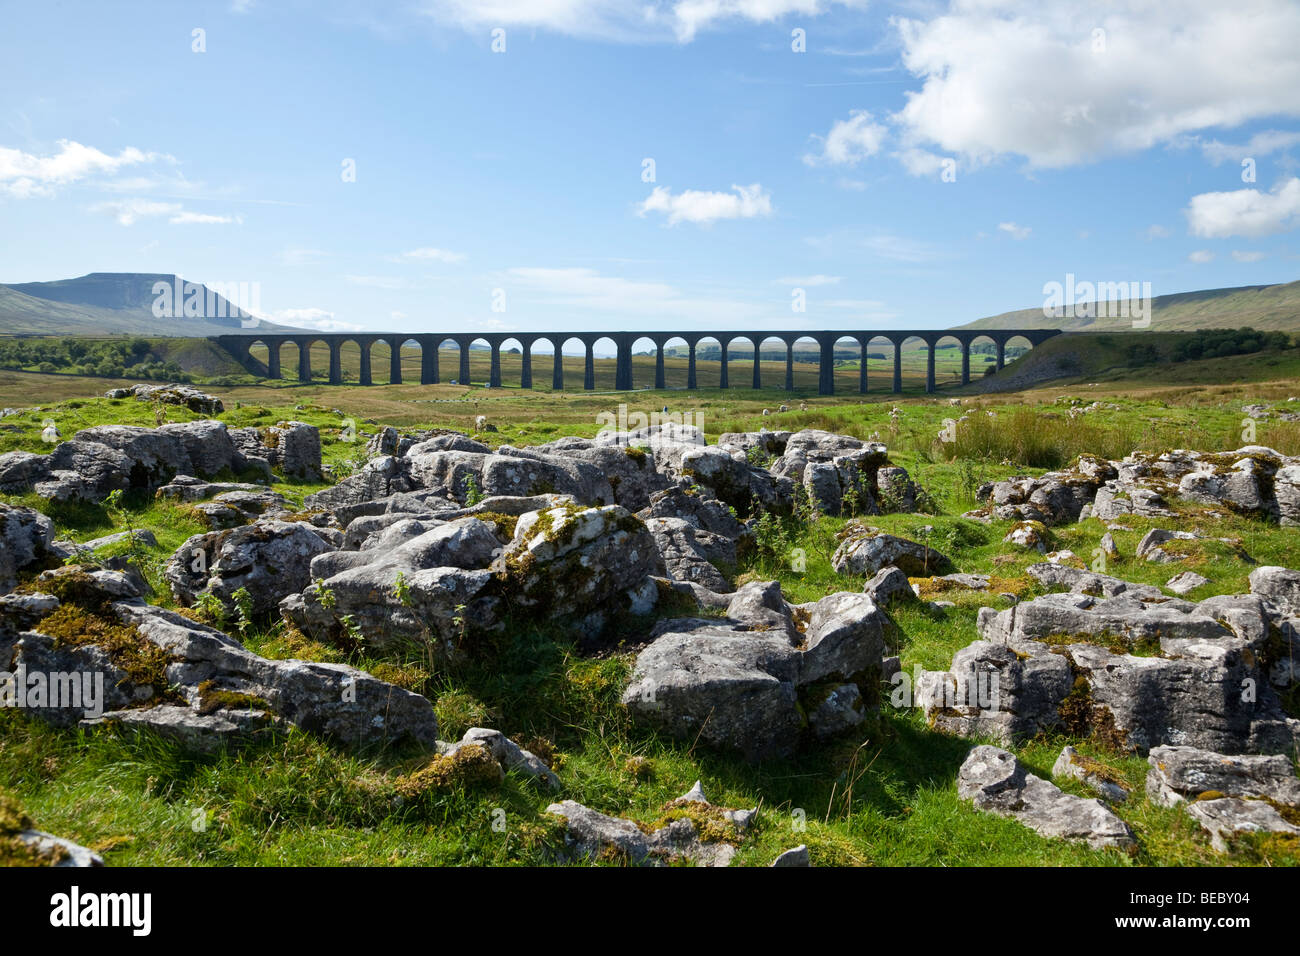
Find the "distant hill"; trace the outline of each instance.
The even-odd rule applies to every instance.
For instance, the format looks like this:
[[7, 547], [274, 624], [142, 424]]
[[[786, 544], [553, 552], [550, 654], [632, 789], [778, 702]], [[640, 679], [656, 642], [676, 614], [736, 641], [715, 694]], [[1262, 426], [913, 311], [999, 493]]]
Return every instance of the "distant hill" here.
[[[0, 284], [0, 334], [18, 335], [53, 334], [95, 336], [117, 334], [161, 336], [206, 336], [254, 329], [292, 331], [296, 329], [254, 318], [216, 290], [166, 274], [114, 273], [92, 273], [78, 278], [46, 282]], [[160, 282], [170, 290], [164, 300], [172, 315], [155, 316], [154, 305], [160, 298]]]
[[[1157, 296], [1152, 299], [1150, 331], [1162, 331], [1250, 327], [1262, 330], [1300, 331], [1300, 281], [1283, 284], [1216, 289]], [[1067, 314], [1059, 317], [1044, 316], [1043, 306], [983, 318], [958, 327], [963, 328], [1058, 328], [1069, 331], [1124, 331], [1133, 329], [1131, 317], [1078, 317]]]

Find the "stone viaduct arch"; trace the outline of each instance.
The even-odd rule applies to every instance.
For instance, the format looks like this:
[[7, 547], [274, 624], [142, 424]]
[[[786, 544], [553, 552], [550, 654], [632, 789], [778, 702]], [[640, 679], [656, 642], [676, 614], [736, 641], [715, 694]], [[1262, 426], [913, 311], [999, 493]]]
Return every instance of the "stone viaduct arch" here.
[[[795, 343], [810, 339], [818, 349], [819, 394], [835, 394], [835, 346], [855, 345], [859, 359], [858, 392], [868, 392], [868, 352], [873, 342], [888, 341], [894, 346], [891, 392], [902, 392], [902, 344], [911, 339], [919, 339], [927, 351], [926, 392], [936, 391], [936, 349], [942, 340], [955, 340], [961, 351], [961, 384], [971, 382], [971, 346], [979, 339], [988, 339], [996, 347], [996, 369], [1004, 368], [1008, 341], [1022, 338], [1032, 347], [1062, 332], [1057, 329], [930, 329], [926, 330], [724, 331], [437, 333], [327, 333], [305, 332], [231, 334], [212, 337], [214, 341], [254, 374], [272, 378], [284, 378], [281, 350], [287, 343], [297, 346], [297, 380], [306, 383], [312, 381], [311, 348], [318, 342], [329, 349], [329, 383], [343, 384], [341, 349], [346, 342], [358, 346], [361, 353], [360, 385], [373, 385], [369, 356], [375, 343], [384, 343], [390, 350], [390, 383], [402, 383], [401, 346], [414, 341], [420, 348], [420, 384], [440, 383], [439, 349], [450, 342], [458, 348], [458, 384], [471, 385], [470, 352], [473, 343], [484, 343], [490, 355], [487, 384], [502, 388], [501, 355], [504, 344], [513, 342], [523, 355], [519, 387], [533, 388], [531, 350], [539, 342], [548, 344], [554, 352], [552, 388], [564, 389], [563, 345], [576, 340], [585, 350], [583, 388], [595, 389], [594, 348], [600, 339], [614, 343], [616, 353], [615, 390], [624, 391], [635, 389], [632, 354], [636, 345], [651, 342], [656, 356], [653, 388], [666, 388], [664, 352], [670, 342], [684, 342], [687, 349], [687, 389], [698, 389], [697, 346], [716, 342], [720, 348], [719, 388], [731, 387], [728, 349], [734, 344], [752, 347], [755, 357], [752, 374], [742, 385], [759, 389], [764, 384], [760, 350], [786, 345], [785, 389], [793, 391]], [[266, 360], [252, 355], [253, 346], [266, 349]]]

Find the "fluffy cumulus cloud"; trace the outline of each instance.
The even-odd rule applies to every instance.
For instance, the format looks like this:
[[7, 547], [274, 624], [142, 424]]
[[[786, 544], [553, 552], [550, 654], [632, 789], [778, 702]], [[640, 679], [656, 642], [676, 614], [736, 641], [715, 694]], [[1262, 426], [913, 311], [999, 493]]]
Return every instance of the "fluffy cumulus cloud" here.
[[894, 118], [903, 148], [939, 149], [979, 165], [1009, 155], [1024, 157], [1032, 167], [1063, 167], [1179, 140], [1199, 130], [1231, 126], [1266, 117], [1300, 116], [1300, 5], [1291, 0], [1247, 0], [1235, 5], [1213, 0], [1115, 0], [1100, 7], [1067, 0], [1042, 0], [1027, 6], [1017, 0], [952, 0], [946, 12], [928, 19], [896, 18], [904, 66], [922, 82]]
[[694, 190], [685, 190], [674, 195], [668, 187], [659, 186], [639, 205], [639, 215], [653, 212], [665, 214], [669, 225], [686, 222], [708, 225], [720, 219], [743, 219], [769, 216], [772, 211], [771, 199], [759, 183], [746, 186], [733, 185], [731, 193]]
[[792, 15], [816, 17], [834, 8], [864, 8], [869, 0], [643, 0], [634, 3], [629, 0], [426, 0], [419, 9], [433, 20], [475, 30], [514, 26], [542, 29], [573, 36], [633, 42], [658, 39], [673, 39], [687, 43], [703, 30], [722, 26], [731, 21], [767, 23]]
[[1028, 238], [1032, 231], [1030, 227], [1020, 225], [1014, 222], [1008, 221], [999, 223], [997, 227], [999, 231], [1006, 233], [1016, 240], [1022, 240]]
[[1188, 255], [1188, 260], [1193, 263], [1198, 264], [1206, 264], [1213, 261], [1215, 257], [1215, 252], [1208, 250], [1196, 250]]
[[1290, 177], [1267, 193], [1254, 188], [1231, 191], [1203, 193], [1192, 197], [1186, 211], [1190, 231], [1193, 235], [1205, 238], [1223, 238], [1234, 237], [1257, 238], [1293, 229], [1300, 224], [1300, 178]]
[[0, 194], [17, 198], [46, 197], [54, 195], [58, 187], [76, 183], [101, 175], [114, 174], [124, 167], [153, 162], [164, 157], [129, 146], [115, 155], [69, 140], [59, 140], [57, 153], [42, 156], [0, 146]]
[[813, 136], [820, 144], [820, 152], [806, 154], [803, 161], [809, 165], [842, 165], [853, 166], [879, 152], [888, 132], [885, 126], [874, 121], [871, 113], [860, 110], [853, 110], [848, 119], [835, 121], [826, 137]]

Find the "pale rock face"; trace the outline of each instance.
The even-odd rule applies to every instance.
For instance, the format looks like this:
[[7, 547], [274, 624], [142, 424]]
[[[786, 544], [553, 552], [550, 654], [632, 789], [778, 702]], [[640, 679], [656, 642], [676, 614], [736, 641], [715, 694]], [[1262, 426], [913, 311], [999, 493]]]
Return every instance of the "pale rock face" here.
[[1086, 842], [1094, 848], [1136, 849], [1136, 841], [1130, 828], [1101, 801], [1066, 794], [1053, 784], [1029, 773], [1011, 753], [995, 747], [982, 745], [973, 748], [959, 770], [957, 782], [959, 797], [972, 803], [978, 809], [1015, 819], [1044, 836]]

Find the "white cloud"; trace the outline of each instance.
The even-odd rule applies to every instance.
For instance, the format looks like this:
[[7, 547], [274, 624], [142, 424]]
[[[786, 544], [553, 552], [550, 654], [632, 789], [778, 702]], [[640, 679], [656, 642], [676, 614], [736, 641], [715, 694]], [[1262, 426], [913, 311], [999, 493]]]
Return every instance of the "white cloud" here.
[[1031, 233], [1031, 227], [1021, 226], [1014, 222], [1002, 222], [998, 224], [998, 230], [1008, 234], [1015, 240], [1023, 240], [1029, 237]]
[[1193, 263], [1200, 264], [1205, 264], [1211, 262], [1215, 257], [1215, 252], [1208, 250], [1198, 250], [1188, 254], [1188, 260]]
[[822, 144], [820, 154], [806, 154], [803, 158], [804, 162], [811, 166], [826, 164], [853, 166], [878, 152], [888, 131], [886, 127], [873, 121], [872, 113], [862, 110], [853, 110], [849, 119], [836, 121], [825, 138], [814, 135], [813, 138]]
[[1266, 130], [1255, 134], [1244, 144], [1226, 144], [1216, 139], [1204, 140], [1199, 137], [1189, 137], [1175, 145], [1188, 145], [1198, 147], [1202, 152], [1207, 160], [1217, 166], [1227, 161], [1238, 165], [1243, 159], [1266, 156], [1276, 152], [1288, 149], [1300, 143], [1300, 132], [1292, 132], [1276, 130]]
[[646, 0], [637, 3], [626, 0], [425, 0], [420, 11], [435, 20], [473, 30], [515, 26], [542, 29], [573, 36], [635, 42], [672, 39], [688, 43], [701, 31], [732, 20], [766, 23], [791, 15], [818, 16], [834, 7], [863, 8], [868, 0]]
[[[1291, 0], [1250, 0], [1246, 9], [1214, 0], [1113, 0], [1100, 8], [1070, 0], [1041, 0], [1030, 8], [1011, 0], [951, 0], [946, 12], [926, 20], [895, 17], [905, 67], [923, 82], [893, 119], [900, 125], [904, 147], [936, 147], [979, 165], [1007, 155], [1024, 156], [1033, 167], [1061, 167], [1172, 142], [1197, 130], [1233, 126], [1268, 116], [1300, 116], [1300, 56], [1300, 5]], [[1094, 29], [1104, 30], [1102, 49], [1095, 49]]]
[[456, 264], [462, 262], [467, 258], [464, 254], [449, 251], [431, 247], [424, 247], [415, 249], [402, 253], [400, 258], [404, 260], [429, 260], [438, 261], [449, 264]]
[[801, 287], [817, 287], [836, 284], [842, 281], [842, 277], [817, 274], [816, 275], [785, 277], [774, 280], [777, 284]]
[[121, 226], [130, 226], [140, 219], [145, 218], [179, 214], [182, 209], [181, 203], [172, 203], [141, 199], [132, 199], [99, 203], [91, 207], [92, 212], [101, 213], [113, 216]]
[[49, 156], [40, 156], [15, 149], [0, 147], [0, 195], [8, 195], [16, 198], [47, 197], [54, 195], [57, 187], [72, 184], [102, 174], [111, 174], [126, 166], [153, 162], [160, 158], [160, 154], [144, 152], [133, 147], [125, 148], [115, 156], [70, 140], [59, 140], [57, 153]]
[[110, 215], [121, 225], [130, 226], [142, 219], [167, 216], [170, 224], [180, 225], [197, 224], [219, 224], [242, 223], [242, 217], [199, 213], [184, 209], [181, 203], [156, 201], [140, 198], [106, 201], [90, 207], [92, 212]]
[[1289, 230], [1300, 224], [1300, 178], [1293, 177], [1279, 184], [1271, 192], [1263, 193], [1256, 189], [1206, 193], [1193, 196], [1185, 212], [1193, 235], [1208, 238], [1246, 237], [1255, 238]]
[[771, 199], [758, 183], [747, 186], [732, 185], [733, 193], [686, 190], [674, 196], [668, 187], [657, 186], [649, 197], [640, 204], [639, 215], [657, 211], [666, 214], [669, 226], [685, 221], [707, 225], [719, 219], [751, 218], [770, 215], [772, 210]]
[[270, 320], [277, 323], [315, 329], [328, 332], [337, 332], [360, 331], [363, 326], [337, 320], [334, 312], [317, 308], [292, 308], [273, 311], [269, 316]]
[[947, 157], [923, 149], [909, 148], [897, 151], [893, 154], [904, 167], [909, 174], [920, 177], [934, 175], [940, 172]]
[[210, 214], [204, 214], [182, 210], [168, 220], [170, 224], [242, 224], [242, 216], [229, 216]]
[[1261, 251], [1234, 250], [1231, 254], [1234, 260], [1241, 263], [1252, 263], [1260, 261], [1266, 258], [1267, 254]]
[[1160, 239], [1169, 237], [1171, 233], [1167, 227], [1159, 224], [1152, 224], [1145, 232], [1145, 237], [1148, 241], [1156, 239]]

